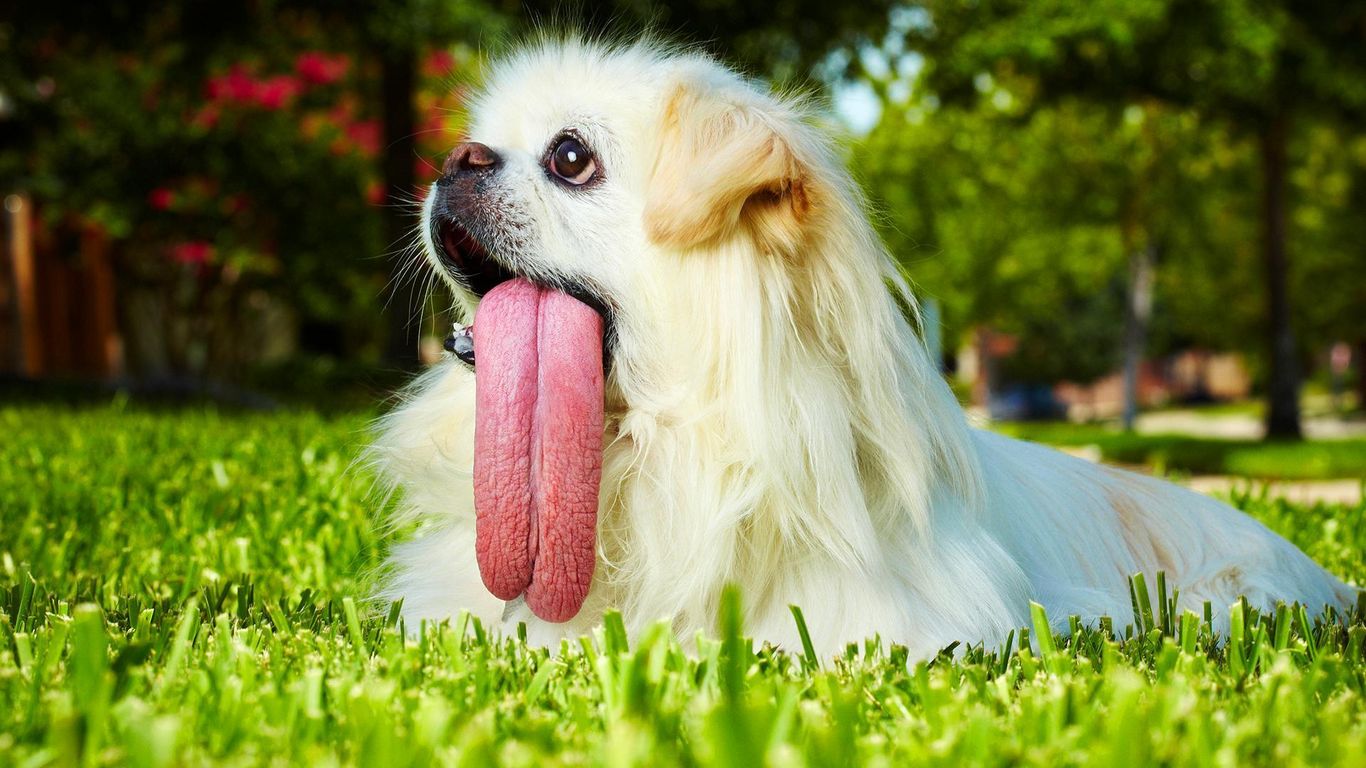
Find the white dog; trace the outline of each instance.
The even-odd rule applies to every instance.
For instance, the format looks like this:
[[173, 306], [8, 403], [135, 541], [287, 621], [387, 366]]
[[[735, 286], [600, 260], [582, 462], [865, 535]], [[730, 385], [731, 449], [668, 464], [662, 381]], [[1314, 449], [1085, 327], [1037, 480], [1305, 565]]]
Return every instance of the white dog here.
[[608, 608], [618, 608], [632, 631], [666, 618], [684, 640], [712, 627], [723, 585], [741, 585], [749, 632], [793, 648], [798, 635], [788, 605], [801, 605], [818, 650], [828, 653], [877, 633], [924, 658], [955, 640], [995, 643], [1028, 620], [1028, 601], [1040, 601], [1055, 620], [1131, 617], [1128, 576], [1163, 571], [1187, 608], [1209, 601], [1223, 612], [1241, 594], [1263, 609], [1284, 598], [1316, 608], [1353, 602], [1356, 593], [1259, 523], [1226, 505], [1158, 480], [1087, 463], [1041, 447], [971, 429], [902, 313], [913, 301], [865, 215], [863, 200], [834, 147], [801, 105], [771, 95], [704, 56], [644, 44], [617, 47], [571, 42], [540, 44], [498, 65], [472, 108], [471, 139], [453, 151], [422, 212], [426, 255], [473, 321], [474, 372], [452, 359], [425, 373], [381, 426], [373, 455], [381, 473], [402, 495], [394, 524], [418, 530], [394, 549], [383, 598], [399, 599], [410, 626], [467, 611], [507, 631], [526, 621], [531, 641], [546, 644], [589, 631]]

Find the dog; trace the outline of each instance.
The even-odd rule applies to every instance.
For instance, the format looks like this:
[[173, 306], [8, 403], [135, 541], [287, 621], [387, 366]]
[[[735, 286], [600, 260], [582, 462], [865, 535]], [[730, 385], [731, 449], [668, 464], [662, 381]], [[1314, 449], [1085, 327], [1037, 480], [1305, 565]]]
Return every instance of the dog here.
[[783, 647], [801, 647], [789, 605], [801, 606], [815, 648], [827, 655], [876, 634], [924, 659], [956, 641], [996, 643], [1029, 621], [1029, 602], [1040, 602], [1054, 620], [1130, 616], [1129, 576], [1164, 572], [1184, 608], [1225, 610], [1241, 596], [1263, 610], [1280, 600], [1347, 607], [1356, 593], [1263, 525], [1225, 504], [1174, 485], [972, 428], [914, 332], [912, 294], [869, 222], [861, 193], [808, 104], [774, 95], [702, 54], [648, 43], [609, 45], [570, 39], [539, 42], [496, 64], [472, 106], [468, 140], [454, 148], [421, 207], [420, 248], [472, 326], [473, 370], [454, 355], [421, 374], [379, 424], [371, 455], [385, 486], [399, 493], [390, 524], [411, 536], [393, 547], [379, 599], [398, 600], [409, 628], [467, 612], [510, 635], [523, 622], [529, 642], [549, 646], [590, 631], [613, 608], [633, 633], [664, 619], [684, 642], [714, 627], [721, 592], [730, 582], [741, 586], [747, 632]]

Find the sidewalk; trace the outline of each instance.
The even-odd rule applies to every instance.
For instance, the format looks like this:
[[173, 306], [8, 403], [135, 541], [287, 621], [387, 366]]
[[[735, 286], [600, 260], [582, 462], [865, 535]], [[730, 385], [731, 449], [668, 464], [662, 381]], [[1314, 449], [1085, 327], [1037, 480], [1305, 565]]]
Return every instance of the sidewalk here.
[[1355, 505], [1360, 503], [1363, 497], [1363, 484], [1361, 480], [1348, 479], [1313, 481], [1263, 481], [1242, 477], [1210, 475], [1191, 477], [1183, 483], [1196, 491], [1209, 495], [1226, 495], [1232, 491], [1251, 491], [1255, 494], [1265, 493], [1272, 498], [1283, 498], [1293, 503], [1302, 504], [1327, 503]]
[[[1363, 497], [1363, 482], [1359, 479], [1346, 479], [1311, 481], [1266, 481], [1234, 476], [1209, 475], [1191, 477], [1184, 483], [1196, 491], [1211, 495], [1225, 495], [1232, 491], [1252, 491], [1302, 504], [1325, 503], [1359, 504]], [[1260, 417], [1247, 414], [1210, 415], [1190, 410], [1174, 410], [1143, 414], [1137, 419], [1136, 431], [1143, 434], [1183, 434], [1206, 438], [1260, 440], [1264, 435], [1264, 426]], [[1332, 417], [1305, 417], [1302, 422], [1305, 438], [1313, 440], [1333, 440], [1366, 436], [1366, 421], [1347, 421]]]
[[[1363, 500], [1363, 479], [1302, 480], [1298, 481], [1266, 480], [1239, 476], [1221, 475], [1198, 475], [1181, 480], [1173, 480], [1198, 492], [1208, 495], [1226, 495], [1233, 491], [1251, 491], [1255, 494], [1265, 493], [1272, 498], [1284, 498], [1294, 503], [1307, 504], [1322, 502], [1355, 505]], [[1099, 449], [1095, 445], [1083, 446], [1054, 446], [1057, 450], [1097, 464], [1102, 461]], [[1122, 465], [1125, 469], [1146, 473], [1144, 466]]]
[[[1259, 440], [1264, 437], [1264, 426], [1260, 417], [1244, 414], [1209, 415], [1193, 410], [1171, 410], [1140, 414], [1134, 427], [1139, 434], [1178, 434], [1209, 438]], [[1301, 420], [1306, 439], [1327, 440], [1366, 437], [1366, 421], [1348, 421], [1334, 417], [1307, 417]]]

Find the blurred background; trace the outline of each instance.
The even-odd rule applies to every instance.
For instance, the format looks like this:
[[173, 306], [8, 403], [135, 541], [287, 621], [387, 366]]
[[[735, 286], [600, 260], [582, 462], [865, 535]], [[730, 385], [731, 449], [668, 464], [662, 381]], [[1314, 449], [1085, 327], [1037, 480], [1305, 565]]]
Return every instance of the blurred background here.
[[[0, 14], [0, 196], [4, 200], [0, 284], [0, 379], [9, 396], [127, 392], [151, 398], [201, 398], [253, 407], [371, 405], [435, 355], [450, 321], [423, 274], [396, 257], [415, 224], [414, 205], [461, 133], [462, 105], [487, 59], [539, 24], [593, 31], [652, 28], [667, 38], [697, 44], [759, 78], [816, 95], [876, 210], [878, 225], [925, 303], [924, 332], [963, 402], [981, 419], [1090, 423], [1114, 432], [1183, 433], [1203, 439], [1332, 439], [1337, 458], [1355, 449], [1363, 457], [1318, 474], [1338, 476], [1366, 467], [1366, 198], [1366, 3], [1325, 0], [979, 0], [975, 2], [613, 2], [575, 8], [561, 3], [447, 0], [49, 3], [15, 0]], [[1071, 431], [1055, 442], [1093, 445], [1099, 434]]]

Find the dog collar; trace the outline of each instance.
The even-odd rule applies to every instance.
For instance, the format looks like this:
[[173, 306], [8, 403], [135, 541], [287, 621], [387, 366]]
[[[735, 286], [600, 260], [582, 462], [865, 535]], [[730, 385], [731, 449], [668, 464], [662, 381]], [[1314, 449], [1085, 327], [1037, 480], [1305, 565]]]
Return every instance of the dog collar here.
[[462, 326], [455, 324], [451, 333], [445, 339], [442, 347], [473, 370], [475, 363], [475, 354], [473, 338], [473, 326]]

